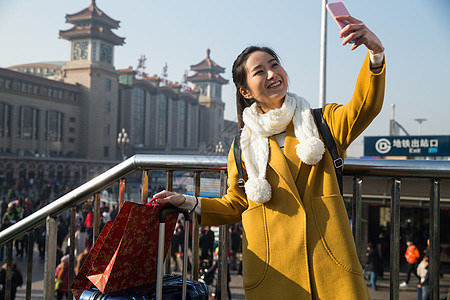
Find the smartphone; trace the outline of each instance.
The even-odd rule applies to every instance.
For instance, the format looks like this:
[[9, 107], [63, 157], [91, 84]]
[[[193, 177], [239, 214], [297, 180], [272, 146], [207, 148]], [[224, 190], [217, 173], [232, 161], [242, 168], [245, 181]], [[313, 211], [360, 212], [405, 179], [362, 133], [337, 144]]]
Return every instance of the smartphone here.
[[[341, 21], [336, 20], [336, 16], [349, 15], [350, 15], [344, 4], [341, 2], [335, 2], [333, 3], [329, 3], [326, 5], [327, 9], [335, 21], [338, 26], [341, 30], [348, 24], [350, 24], [350, 22], [346, 21], [347, 20]], [[351, 41], [348, 43], [353, 43], [357, 40], [355, 39]], [[346, 36], [349, 34], [345, 35]]]

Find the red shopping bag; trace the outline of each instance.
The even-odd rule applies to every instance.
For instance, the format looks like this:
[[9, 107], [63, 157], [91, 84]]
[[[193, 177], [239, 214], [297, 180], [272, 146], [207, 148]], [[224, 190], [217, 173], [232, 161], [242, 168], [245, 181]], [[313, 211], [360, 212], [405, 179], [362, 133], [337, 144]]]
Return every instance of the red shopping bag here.
[[108, 221], [104, 226], [102, 231], [98, 237], [95, 243], [88, 254], [85, 260], [71, 286], [71, 289], [74, 297], [78, 300], [83, 291], [91, 287], [93, 285], [86, 276], [103, 244], [114, 222]]
[[[106, 235], [105, 240], [103, 241], [97, 254], [93, 253], [94, 258], [90, 266], [85, 266], [88, 270], [83, 276], [91, 282], [103, 293], [107, 293], [137, 286], [156, 281], [157, 269], [159, 222], [159, 212], [163, 207], [160, 205], [146, 205], [129, 202], [125, 202], [120, 211]], [[175, 225], [177, 219], [177, 215], [169, 215], [166, 219], [166, 225], [164, 251], [166, 257], [169, 248]], [[98, 239], [94, 245], [94, 249], [97, 243]]]

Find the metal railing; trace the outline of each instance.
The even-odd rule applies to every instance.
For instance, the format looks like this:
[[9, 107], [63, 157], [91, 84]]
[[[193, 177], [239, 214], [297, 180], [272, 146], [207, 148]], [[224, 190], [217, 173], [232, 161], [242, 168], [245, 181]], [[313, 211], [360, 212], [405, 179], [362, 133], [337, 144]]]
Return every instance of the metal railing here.
[[[6, 299], [10, 299], [12, 266], [12, 240], [26, 233], [29, 237], [26, 294], [26, 299], [30, 299], [31, 295], [33, 248], [33, 232], [36, 227], [46, 223], [44, 299], [54, 299], [54, 291], [56, 254], [57, 216], [70, 210], [70, 240], [75, 241], [75, 207], [89, 198], [94, 197], [94, 239], [98, 236], [100, 221], [100, 192], [117, 183], [124, 184], [124, 179], [138, 172], [142, 172], [142, 183], [141, 194], [142, 202], [146, 201], [148, 196], [148, 171], [162, 170], [166, 172], [166, 189], [173, 190], [173, 172], [182, 171], [194, 172], [193, 195], [200, 196], [200, 180], [202, 172], [220, 172], [221, 196], [226, 192], [226, 157], [196, 156], [142, 155], [135, 155], [49, 204], [0, 233], [0, 246], [7, 245], [7, 264]], [[430, 180], [430, 269], [430, 285], [431, 299], [439, 299], [439, 276], [440, 216], [440, 179], [450, 179], [450, 161], [385, 160], [370, 160], [348, 159], [345, 162], [344, 175], [353, 177], [353, 193], [351, 200], [353, 227], [352, 227], [357, 247], [361, 246], [362, 181], [367, 177], [383, 177], [392, 179], [391, 199], [390, 272], [390, 299], [399, 299], [399, 261], [400, 239], [400, 195], [402, 178], [421, 178]], [[227, 256], [220, 253], [227, 253], [227, 232], [225, 227], [221, 225], [219, 233], [219, 270], [220, 277], [219, 292], [227, 283]], [[193, 263], [191, 279], [197, 280], [199, 268], [198, 256], [198, 226], [194, 217], [192, 251]], [[74, 270], [74, 242], [70, 246], [69, 270]], [[74, 275], [72, 271], [69, 275], [69, 283], [73, 281]], [[226, 300], [226, 292], [222, 292], [220, 297]]]

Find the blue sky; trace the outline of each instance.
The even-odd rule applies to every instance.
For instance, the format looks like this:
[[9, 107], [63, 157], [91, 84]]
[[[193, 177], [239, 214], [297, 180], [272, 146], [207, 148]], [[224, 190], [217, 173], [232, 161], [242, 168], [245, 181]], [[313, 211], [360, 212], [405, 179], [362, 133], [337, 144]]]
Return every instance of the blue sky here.
[[[211, 48], [211, 58], [227, 70], [222, 76], [231, 82], [223, 88], [223, 99], [226, 104], [225, 118], [236, 121], [234, 90], [231, 77], [231, 65], [238, 54], [247, 46], [255, 44], [272, 47], [280, 56], [289, 76], [290, 90], [306, 98], [313, 107], [318, 107], [321, 1], [300, 0], [290, 1], [272, 1], [262, 0], [228, 1], [196, 0], [192, 1], [116, 0], [97, 0], [97, 5], [109, 16], [121, 22], [116, 34], [126, 38], [124, 46], [115, 48], [115, 65], [117, 69], [137, 66], [138, 59], [143, 53], [147, 58], [147, 73], [160, 75], [163, 67], [167, 63], [169, 80], [180, 81], [185, 71], [205, 58], [207, 48]], [[422, 125], [422, 135], [450, 135], [449, 115], [450, 111], [450, 2], [446, 0], [410, 1], [377, 0], [346, 0], [345, 3], [351, 15], [361, 20], [378, 36], [386, 48], [387, 82], [384, 109], [363, 135], [388, 135], [392, 104], [396, 105], [396, 119], [412, 136], [418, 133], [417, 117], [428, 119]], [[59, 30], [71, 29], [71, 24], [65, 23], [65, 15], [75, 13], [89, 6], [91, 0], [18, 0], [10, 1], [0, 0], [0, 68], [24, 63], [69, 60], [69, 42], [58, 37]], [[351, 51], [348, 46], [342, 46], [338, 34], [338, 29], [333, 20], [328, 16], [327, 55], [327, 102], [346, 103], [352, 95], [355, 81], [366, 52], [366, 47]]]

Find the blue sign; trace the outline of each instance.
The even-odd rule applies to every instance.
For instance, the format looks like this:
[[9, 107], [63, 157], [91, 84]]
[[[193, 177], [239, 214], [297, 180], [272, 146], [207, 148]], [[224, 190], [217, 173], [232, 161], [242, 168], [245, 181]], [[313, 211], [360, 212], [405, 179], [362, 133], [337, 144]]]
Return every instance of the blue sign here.
[[379, 137], [364, 137], [364, 156], [450, 156], [450, 136], [381, 136]]

